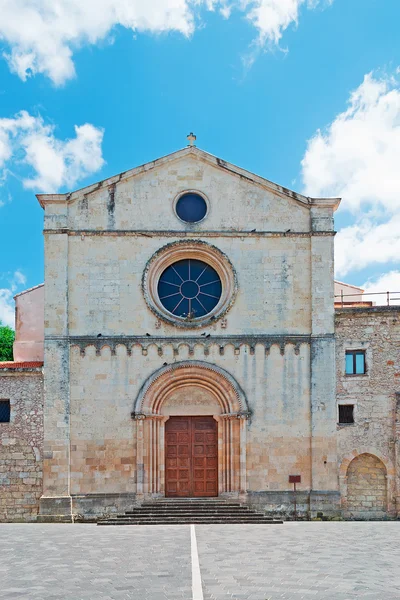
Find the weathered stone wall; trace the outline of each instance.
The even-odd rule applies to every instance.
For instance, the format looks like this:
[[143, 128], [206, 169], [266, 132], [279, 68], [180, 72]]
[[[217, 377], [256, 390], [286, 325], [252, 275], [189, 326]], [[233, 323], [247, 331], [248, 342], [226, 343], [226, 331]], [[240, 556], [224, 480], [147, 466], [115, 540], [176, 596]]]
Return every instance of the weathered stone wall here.
[[382, 461], [375, 456], [368, 454], [361, 454], [352, 460], [347, 471], [347, 512], [350, 517], [377, 518], [381, 518], [386, 515], [387, 507], [387, 478], [386, 469]]
[[[357, 475], [354, 470], [355, 464], [350, 461], [363, 454], [368, 454], [382, 461], [386, 469], [387, 485], [387, 499], [386, 504], [388, 516], [393, 516], [400, 511], [400, 475], [398, 458], [400, 439], [396, 427], [396, 394], [400, 389], [400, 307], [374, 307], [372, 308], [355, 308], [337, 309], [336, 315], [337, 404], [354, 404], [354, 425], [337, 425], [339, 468], [343, 510], [347, 516], [355, 518], [368, 518], [361, 506], [357, 511], [348, 491], [350, 477], [353, 490], [355, 485], [354, 480]], [[345, 375], [345, 351], [357, 349], [366, 351], [366, 375]], [[377, 500], [376, 505], [379, 512], [382, 502]], [[369, 509], [374, 510], [374, 505]]]
[[[134, 401], [146, 379], [165, 364], [196, 360], [221, 367], [235, 379], [245, 393], [252, 414], [245, 425], [231, 422], [231, 440], [240, 437], [248, 452], [232, 448], [233, 460], [246, 460], [247, 491], [288, 495], [290, 474], [302, 474], [301, 490], [337, 494], [333, 319], [333, 200], [301, 198], [289, 191], [227, 168], [226, 163], [193, 150], [175, 157], [167, 157], [136, 172], [70, 195], [45, 197], [45, 356], [46, 368], [44, 490], [43, 507], [51, 505], [51, 497], [67, 504], [69, 497], [102, 494], [134, 495], [142, 484], [136, 467], [154, 459], [137, 455], [137, 430], [154, 436], [156, 429], [133, 421], [130, 416]], [[227, 313], [205, 327], [183, 328], [167, 323], [148, 306], [142, 284], [147, 265], [162, 246], [194, 239], [213, 246], [230, 261], [236, 274], [238, 292]], [[209, 212], [201, 224], [182, 223], [174, 213], [174, 200], [183, 190], [198, 190], [208, 198]]]
[[35, 520], [38, 512], [39, 502], [42, 492], [43, 415], [43, 379], [41, 370], [36, 372], [0, 372], [0, 398], [10, 400], [11, 410], [10, 423], [0, 423], [0, 521]]
[[66, 220], [62, 225], [63, 206], [58, 211], [59, 219], [51, 213], [46, 214], [46, 228], [51, 228], [57, 223], [72, 230], [133, 230], [146, 232], [156, 230], [186, 232], [189, 226], [177, 218], [174, 212], [174, 201], [179, 193], [189, 190], [198, 190], [209, 199], [209, 213], [200, 223], [190, 224], [190, 230], [198, 233], [201, 238], [205, 231], [226, 232], [249, 231], [255, 228], [259, 231], [281, 232], [288, 230], [305, 233], [310, 231], [310, 214], [308, 205], [296, 201], [296, 195], [271, 183], [268, 190], [261, 178], [242, 176], [225, 168], [223, 161], [200, 153], [194, 149], [185, 154], [171, 155], [149, 165], [147, 169], [137, 170], [131, 176], [115, 178], [113, 183], [108, 182], [92, 187], [89, 194], [77, 192], [72, 195]]
[[[127, 235], [113, 236], [97, 233], [85, 236], [69, 236], [68, 251], [70, 264], [69, 275], [69, 302], [68, 313], [70, 335], [124, 335], [191, 336], [191, 330], [182, 330], [157, 319], [147, 306], [142, 291], [142, 279], [147, 263], [158, 250], [175, 240], [161, 235], [142, 237]], [[243, 240], [220, 236], [207, 241], [228, 256], [236, 271], [238, 282], [238, 294], [227, 315], [226, 333], [250, 335], [259, 333], [282, 334], [288, 333], [309, 334], [311, 326], [310, 279], [310, 239], [306, 237], [264, 237]], [[222, 328], [219, 322], [217, 331]]]
[[[83, 358], [76, 346], [71, 353], [71, 494], [100, 492], [136, 492], [136, 423], [131, 418], [134, 401], [141, 387], [148, 377], [165, 363], [172, 364], [187, 360], [198, 360], [220, 366], [233, 376], [245, 392], [252, 415], [247, 426], [247, 481], [249, 490], [289, 490], [288, 477], [293, 472], [302, 474], [302, 487], [310, 489], [310, 477], [309, 346], [303, 343], [297, 356], [292, 345], [288, 344], [283, 356], [278, 346], [273, 346], [267, 356], [264, 347], [257, 345], [253, 355], [245, 345], [237, 355], [229, 344], [221, 355], [219, 345], [211, 344], [208, 356], [204, 356], [204, 349], [199, 342], [191, 357], [187, 347], [180, 347], [179, 356], [174, 356], [172, 345], [162, 345], [163, 355], [159, 356], [158, 347], [151, 345], [144, 357], [139, 347], [135, 347], [129, 357], [124, 346], [119, 346], [114, 356], [106, 345], [97, 357], [93, 347], [88, 347]], [[187, 409], [183, 405], [179, 414], [192, 414], [191, 397], [186, 396]]]

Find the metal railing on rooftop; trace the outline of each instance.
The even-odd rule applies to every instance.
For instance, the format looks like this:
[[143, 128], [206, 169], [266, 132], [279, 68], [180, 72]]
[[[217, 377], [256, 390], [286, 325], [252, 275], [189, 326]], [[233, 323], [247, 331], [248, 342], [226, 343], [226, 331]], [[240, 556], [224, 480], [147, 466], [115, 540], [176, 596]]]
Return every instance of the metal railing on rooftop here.
[[[391, 306], [390, 302], [400, 302], [400, 292], [375, 292], [365, 293], [343, 294], [342, 290], [340, 294], [334, 295], [334, 298], [340, 298], [341, 306], [343, 307], [347, 304], [358, 304], [365, 303], [364, 298], [366, 296], [379, 296], [386, 295], [386, 305]], [[361, 299], [353, 302], [345, 302], [343, 299], [347, 297], [357, 297]], [[399, 294], [399, 298], [393, 298], [392, 295], [395, 294]], [[384, 305], [383, 303], [379, 305]]]

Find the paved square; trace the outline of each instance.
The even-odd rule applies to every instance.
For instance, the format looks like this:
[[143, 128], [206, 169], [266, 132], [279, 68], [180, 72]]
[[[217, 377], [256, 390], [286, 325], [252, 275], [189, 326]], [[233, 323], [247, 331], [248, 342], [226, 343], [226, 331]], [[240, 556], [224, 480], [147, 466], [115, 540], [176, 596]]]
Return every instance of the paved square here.
[[298, 600], [302, 599], [345, 600], [364, 598], [370, 600], [400, 600], [400, 522], [326, 522], [296, 523], [292, 522], [279, 526], [238, 525], [234, 527], [216, 526], [196, 526], [196, 533], [205, 600], [239, 599], [244, 600]]
[[2, 524], [0, 528], [0, 600], [111, 600], [187, 600], [191, 598], [190, 526], [142, 526], [100, 527], [90, 524]]
[[[340, 522], [286, 523], [282, 526], [236, 525], [195, 526], [203, 600], [275, 600], [282, 599], [349, 600], [364, 598], [370, 600], [400, 600], [400, 522], [351, 523]], [[4, 524], [0, 526], [0, 599], [49, 600], [193, 600], [192, 583], [192, 555], [190, 526], [140, 526], [98, 527], [94, 525]]]

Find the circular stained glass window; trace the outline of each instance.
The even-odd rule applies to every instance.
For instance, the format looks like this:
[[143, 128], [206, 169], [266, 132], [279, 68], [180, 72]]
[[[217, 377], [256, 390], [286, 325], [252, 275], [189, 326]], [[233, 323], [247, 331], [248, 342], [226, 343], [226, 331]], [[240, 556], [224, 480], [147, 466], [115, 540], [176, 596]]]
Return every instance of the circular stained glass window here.
[[192, 193], [186, 193], [179, 198], [175, 206], [176, 213], [181, 220], [190, 223], [194, 223], [202, 220], [205, 216], [207, 212], [207, 205], [205, 199], [198, 194]]
[[158, 282], [158, 294], [160, 302], [167, 311], [173, 315], [180, 317], [193, 319], [205, 316], [215, 308], [221, 298], [222, 288], [220, 277], [214, 269], [204, 262], [196, 259], [185, 259], [176, 262], [165, 269]]

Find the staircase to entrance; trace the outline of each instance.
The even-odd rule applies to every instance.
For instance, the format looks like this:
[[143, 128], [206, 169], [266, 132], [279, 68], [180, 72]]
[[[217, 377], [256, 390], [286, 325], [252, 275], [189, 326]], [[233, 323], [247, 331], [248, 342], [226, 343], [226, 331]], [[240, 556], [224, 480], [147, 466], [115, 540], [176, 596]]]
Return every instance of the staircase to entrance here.
[[248, 507], [237, 502], [214, 498], [190, 498], [175, 499], [167, 499], [144, 502], [140, 507], [136, 507], [122, 514], [118, 514], [109, 518], [98, 520], [97, 525], [150, 525], [181, 524], [282, 524], [281, 520], [276, 520], [260, 512], [256, 512]]

